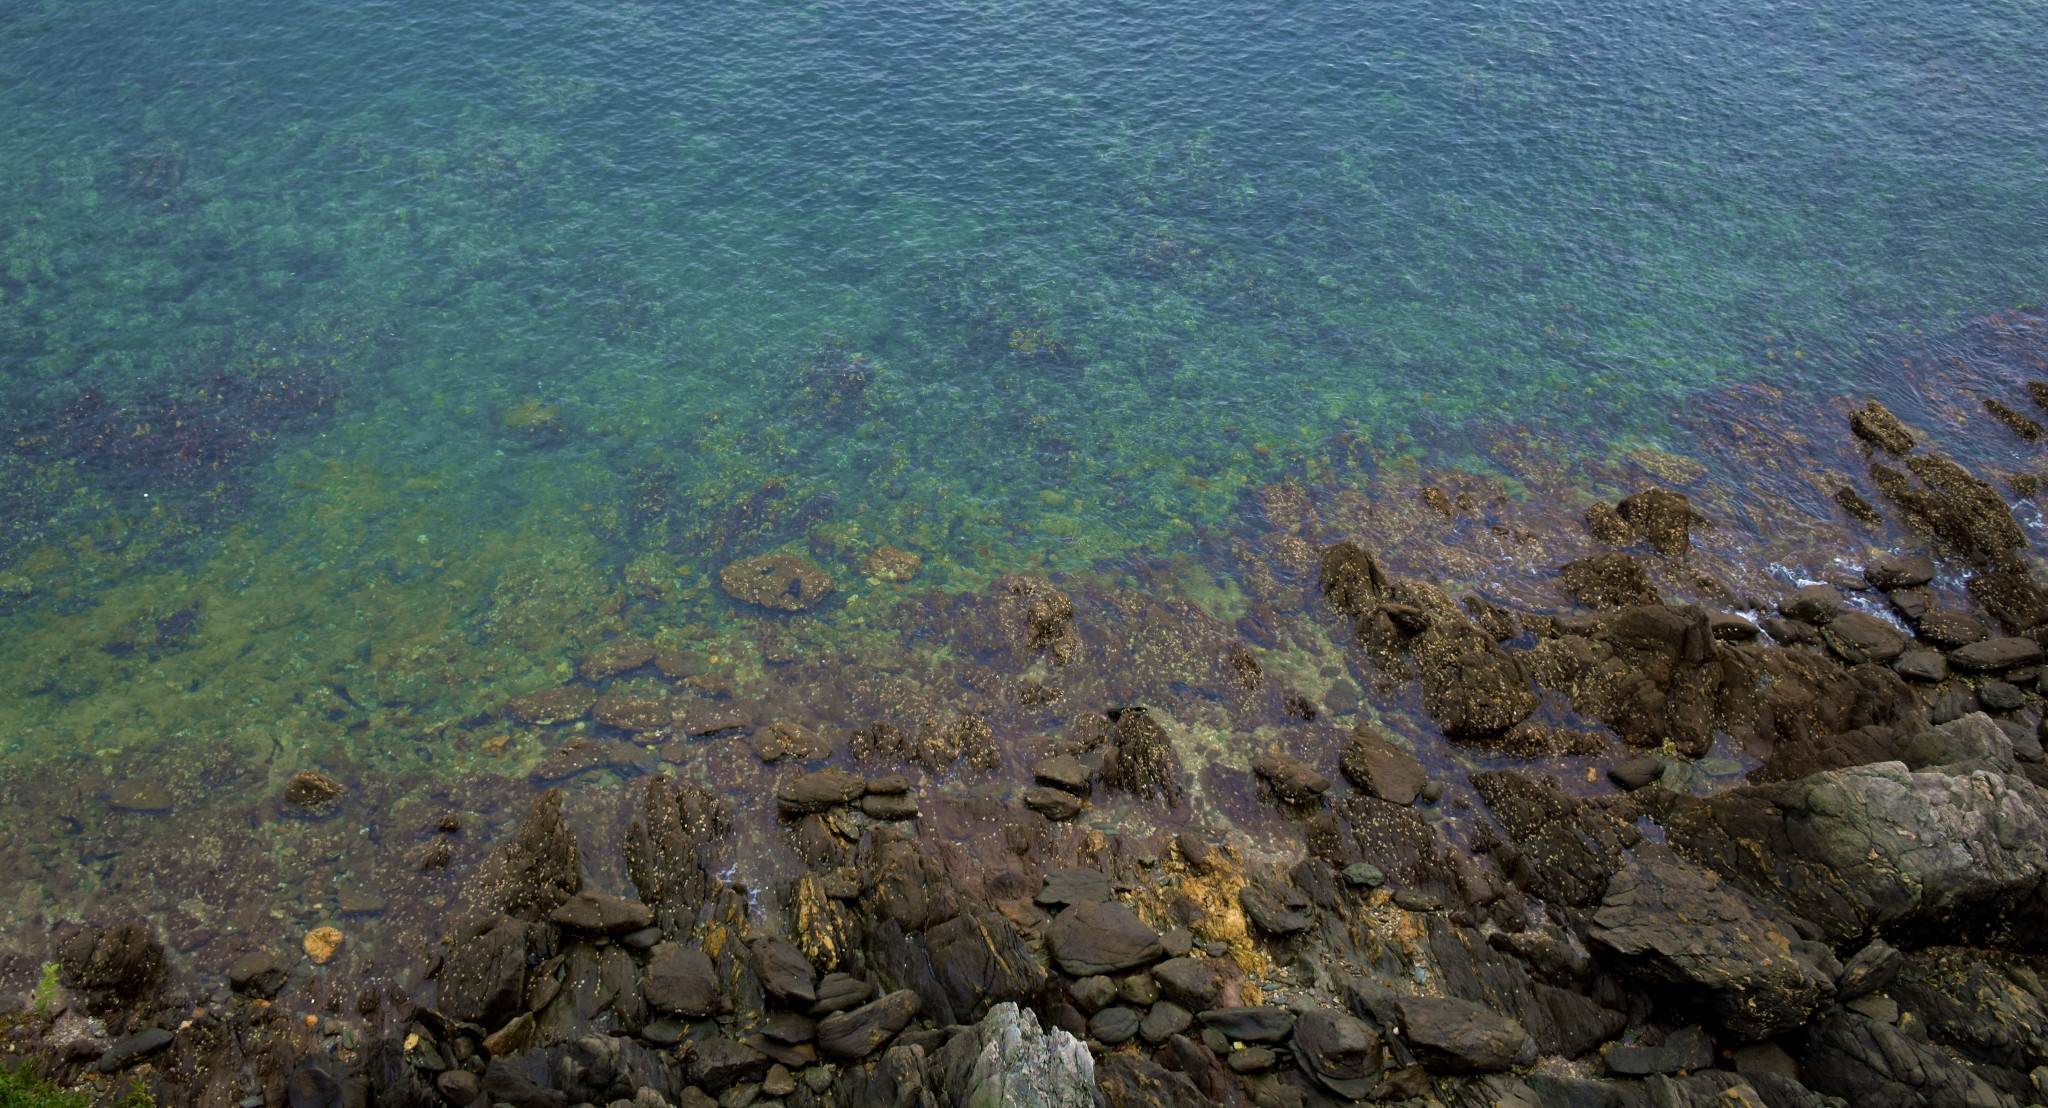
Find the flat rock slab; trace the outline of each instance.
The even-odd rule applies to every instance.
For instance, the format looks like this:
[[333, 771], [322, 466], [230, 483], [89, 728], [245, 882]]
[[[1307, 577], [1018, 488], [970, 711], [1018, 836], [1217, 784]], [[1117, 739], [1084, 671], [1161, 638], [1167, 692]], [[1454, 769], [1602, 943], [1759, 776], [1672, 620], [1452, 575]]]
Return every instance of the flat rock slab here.
[[1412, 754], [1386, 738], [1369, 724], [1361, 723], [1353, 731], [1340, 758], [1340, 772], [1355, 786], [1383, 800], [1403, 806], [1412, 805], [1427, 783], [1427, 773], [1421, 762]]
[[2011, 637], [1998, 637], [1984, 640], [1959, 647], [1950, 653], [1950, 662], [1956, 669], [1968, 672], [2001, 672], [2021, 666], [2038, 664], [2043, 657], [2042, 646], [2030, 639]]
[[777, 787], [776, 794], [779, 810], [786, 815], [805, 815], [823, 812], [859, 799], [866, 790], [865, 781], [860, 775], [837, 769], [826, 769], [801, 775], [785, 781]]
[[1045, 875], [1042, 887], [1033, 900], [1041, 906], [1061, 906], [1086, 903], [1105, 903], [1114, 900], [1114, 888], [1105, 876], [1096, 870], [1085, 868], [1065, 868], [1050, 871]]
[[1762, 1039], [1801, 1026], [1832, 992], [1832, 981], [1816, 967], [1793, 956], [1793, 938], [1763, 908], [1707, 870], [1672, 860], [1636, 860], [1623, 867], [1612, 879], [1589, 933], [1593, 942], [1618, 954], [1642, 977], [1677, 986], [1706, 1003], [1732, 1032], [1747, 1039]]
[[1295, 1028], [1297, 1016], [1288, 1009], [1275, 1006], [1240, 1006], [1201, 1011], [1199, 1018], [1205, 1027], [1215, 1030], [1233, 1041], [1249, 1043], [1279, 1043], [1285, 1041]]
[[824, 1057], [842, 1060], [856, 1060], [872, 1054], [905, 1028], [920, 1009], [921, 1003], [917, 994], [908, 990], [899, 990], [860, 1007], [826, 1016], [817, 1024], [817, 1047]]
[[588, 932], [611, 935], [621, 935], [645, 928], [652, 924], [654, 917], [652, 909], [642, 903], [606, 894], [585, 891], [576, 894], [551, 912], [550, 919], [560, 925]]
[[1061, 912], [1047, 929], [1045, 939], [1062, 971], [1076, 977], [1113, 973], [1150, 964], [1164, 954], [1159, 935], [1120, 902], [1074, 904]]
[[1503, 1072], [1524, 1061], [1534, 1061], [1536, 1047], [1519, 1021], [1468, 1001], [1446, 997], [1406, 997], [1396, 1003], [1402, 1034], [1417, 1058], [1432, 1067], [1479, 1072]]

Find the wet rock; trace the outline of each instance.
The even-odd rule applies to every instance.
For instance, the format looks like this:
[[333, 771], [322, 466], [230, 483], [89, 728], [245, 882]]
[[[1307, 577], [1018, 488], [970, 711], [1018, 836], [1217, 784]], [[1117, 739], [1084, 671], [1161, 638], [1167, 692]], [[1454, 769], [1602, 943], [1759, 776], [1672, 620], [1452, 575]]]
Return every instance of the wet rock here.
[[1105, 1108], [1149, 1108], [1169, 1106], [1195, 1106], [1209, 1104], [1209, 1100], [1186, 1075], [1168, 1070], [1142, 1057], [1119, 1053], [1106, 1056], [1099, 1060], [1096, 1071], [1097, 1082]]
[[1161, 962], [1151, 968], [1150, 974], [1164, 995], [1176, 1003], [1192, 1011], [1204, 1011], [1211, 1008], [1221, 993], [1221, 982], [1215, 971], [1201, 959], [1183, 956]]
[[1827, 623], [1820, 631], [1822, 638], [1831, 651], [1850, 665], [1859, 665], [1867, 663], [1888, 664], [1905, 652], [1909, 640], [1905, 634], [1883, 619], [1862, 612], [1850, 611], [1841, 614]]
[[861, 798], [860, 807], [863, 813], [873, 819], [884, 821], [904, 821], [916, 819], [920, 812], [915, 800], [907, 795], [895, 794], [871, 794]]
[[731, 816], [724, 803], [699, 784], [656, 775], [647, 780], [638, 812], [628, 827], [622, 851], [627, 873], [642, 901], [655, 911], [658, 925], [671, 934], [694, 923], [719, 883], [713, 875], [725, 866], [730, 844]]
[[286, 982], [286, 972], [270, 952], [258, 950], [243, 955], [228, 966], [227, 975], [230, 986], [235, 992], [254, 997], [265, 998], [274, 997]]
[[1374, 557], [1356, 544], [1346, 541], [1327, 547], [1320, 554], [1321, 587], [1324, 595], [1337, 610], [1353, 617], [1361, 616], [1375, 609], [1388, 586], [1388, 580]]
[[[665, 941], [651, 948], [641, 983], [642, 992], [648, 1004], [659, 1010], [690, 1018], [703, 1018], [718, 1014], [723, 1006], [718, 972], [710, 959], [698, 948]], [[860, 998], [865, 998], [866, 990], [863, 985]]]
[[2042, 647], [2032, 639], [2012, 637], [1989, 639], [1959, 647], [1949, 654], [1950, 663], [1958, 670], [1970, 673], [1996, 673], [2022, 666], [2038, 664], [2042, 659]]
[[772, 1062], [768, 1057], [751, 1046], [736, 1040], [716, 1036], [692, 1042], [685, 1059], [685, 1072], [692, 1083], [711, 1092], [720, 1092], [742, 1082], [757, 1081], [766, 1074]]
[[1715, 1057], [1713, 1040], [1702, 1027], [1693, 1026], [1671, 1033], [1661, 1045], [1615, 1045], [1604, 1054], [1604, 1061], [1609, 1071], [1619, 1076], [1640, 1077], [1655, 1074], [1673, 1074], [1705, 1069], [1711, 1067]]
[[994, 1007], [982, 1021], [953, 1036], [938, 1054], [933, 1068], [948, 1103], [963, 1106], [1018, 1106], [1022, 1108], [1097, 1108], [1094, 1059], [1080, 1042], [1060, 1028], [1041, 1031], [1034, 1013], [1011, 1002]]
[[1340, 771], [1354, 786], [1391, 803], [1404, 806], [1411, 805], [1427, 782], [1427, 771], [1415, 756], [1386, 738], [1368, 722], [1360, 721], [1354, 728], [1340, 758]]
[[1074, 607], [1070, 598], [1043, 578], [1020, 575], [998, 579], [996, 586], [1002, 599], [999, 608], [999, 620], [1010, 630], [1011, 638], [1029, 653], [1043, 653], [1054, 665], [1065, 665], [1079, 655], [1081, 639], [1073, 624]]
[[161, 814], [170, 812], [174, 805], [174, 799], [169, 789], [158, 780], [128, 780], [115, 785], [108, 791], [108, 805], [115, 810], [138, 813]]
[[1928, 608], [1916, 622], [1916, 631], [1920, 638], [1939, 647], [1956, 648], [1984, 642], [1993, 636], [1989, 626], [1972, 614], [1946, 608]]
[[581, 685], [566, 685], [513, 697], [507, 704], [508, 713], [515, 719], [529, 724], [550, 725], [572, 722], [584, 718], [598, 698], [597, 690]]
[[1135, 1037], [1141, 1024], [1142, 1017], [1131, 1008], [1120, 1006], [1110, 1006], [1097, 1012], [1088, 1019], [1089, 1036], [1109, 1046], [1119, 1045]]
[[905, 1028], [920, 1009], [921, 1003], [916, 993], [909, 990], [899, 990], [854, 1009], [829, 1015], [818, 1021], [818, 1050], [824, 1057], [842, 1060], [858, 1060], [872, 1054]]
[[815, 968], [803, 952], [786, 939], [771, 936], [758, 939], [750, 946], [750, 963], [770, 999], [790, 1007], [808, 1007], [817, 1001]]
[[1264, 1005], [1230, 1007], [1200, 1011], [1198, 1018], [1203, 1024], [1235, 1042], [1256, 1043], [1280, 1043], [1285, 1041], [1295, 1028], [1296, 1016], [1291, 1010], [1277, 1006]]
[[596, 934], [621, 935], [651, 926], [654, 918], [653, 911], [645, 904], [606, 894], [584, 891], [576, 894], [551, 912], [549, 918], [559, 925]]
[[1761, 625], [1764, 631], [1769, 634], [1773, 641], [1781, 645], [1788, 646], [1816, 644], [1820, 642], [1818, 634], [1812, 626], [1799, 622], [1777, 617], [1770, 617], [1762, 620]]
[[1461, 617], [1445, 598], [1424, 586], [1412, 591], [1435, 601], [1440, 606], [1429, 630], [1414, 638], [1413, 651], [1425, 709], [1449, 738], [1460, 741], [1483, 741], [1503, 733], [1533, 713], [1538, 703], [1528, 673], [1519, 659], [1510, 655], [1478, 627]]
[[95, 1068], [102, 1073], [113, 1073], [167, 1048], [174, 1040], [173, 1032], [159, 1028], [151, 1028], [115, 1041], [99, 1059]]
[[1111, 731], [1112, 746], [1100, 776], [1105, 787], [1144, 798], [1156, 797], [1170, 806], [1178, 806], [1185, 801], [1181, 764], [1167, 733], [1145, 708], [1136, 706], [1123, 709], [1115, 714]]
[[528, 962], [527, 928], [522, 922], [508, 917], [486, 917], [459, 930], [446, 955], [440, 977], [440, 1008], [453, 1018], [495, 1029], [524, 1008]]
[[755, 721], [753, 706], [747, 702], [704, 699], [692, 699], [685, 702], [671, 714], [668, 725], [679, 735], [700, 738], [752, 727]]
[[1691, 550], [1690, 528], [1694, 517], [1688, 499], [1684, 494], [1661, 488], [1650, 488], [1622, 499], [1617, 506], [1618, 514], [1659, 553], [1669, 557], [1679, 557]]
[[1405, 997], [1395, 1002], [1402, 1037], [1418, 1060], [1433, 1068], [1479, 1072], [1501, 1072], [1535, 1058], [1536, 1046], [1518, 1021], [1471, 1002], [1449, 997]]
[[99, 1015], [146, 1006], [154, 1000], [169, 971], [164, 949], [147, 924], [137, 919], [102, 929], [82, 928], [60, 935], [55, 946], [60, 983], [84, 996], [88, 1013]]
[[721, 569], [719, 576], [720, 585], [727, 594], [737, 600], [777, 611], [794, 612], [808, 609], [824, 599], [834, 590], [831, 578], [817, 565], [804, 557], [785, 554], [766, 554], [733, 562]]
[[1892, 664], [1892, 669], [1906, 679], [1926, 683], [1938, 683], [1947, 679], [1950, 673], [1946, 658], [1936, 650], [1912, 649], [1903, 652]]
[[1608, 768], [1607, 777], [1620, 789], [1631, 791], [1645, 787], [1659, 780], [1664, 772], [1667, 763], [1662, 757], [1650, 754], [1640, 754], [1625, 759]]
[[1872, 587], [1886, 592], [1925, 585], [1934, 579], [1936, 568], [1932, 560], [1924, 554], [1887, 554], [1872, 560], [1864, 568], [1864, 577]]
[[580, 858], [575, 837], [562, 815], [563, 796], [552, 788], [536, 799], [510, 842], [485, 860], [470, 883], [469, 894], [480, 905], [524, 920], [541, 920], [576, 893], [582, 884]]
[[1768, 912], [1710, 872], [1677, 861], [1634, 861], [1627, 864], [1613, 877], [1588, 934], [1589, 939], [1618, 955], [1639, 975], [1687, 990], [1710, 1008], [1731, 1032], [1748, 1039], [1763, 1039], [1800, 1026], [1832, 992], [1832, 978], [1794, 955], [1794, 936], [1787, 934]]
[[1800, 587], [1782, 599], [1779, 604], [1779, 611], [1787, 618], [1814, 625], [1825, 625], [1842, 613], [1845, 603], [1840, 591], [1828, 585], [1817, 584]]
[[1062, 790], [1084, 798], [1091, 793], [1094, 773], [1085, 763], [1069, 755], [1060, 755], [1039, 761], [1032, 769], [1034, 783]]
[[1845, 963], [1837, 982], [1837, 999], [1844, 1003], [1874, 991], [1883, 989], [1890, 983], [1904, 963], [1905, 957], [1899, 950], [1880, 939], [1872, 939]]
[[830, 743], [817, 733], [785, 721], [778, 721], [755, 730], [749, 738], [749, 746], [762, 762], [772, 764], [785, 760], [812, 761], [827, 757], [831, 751]]
[[1161, 958], [1163, 952], [1158, 935], [1120, 902], [1074, 904], [1060, 913], [1046, 930], [1046, 942], [1061, 969], [1072, 976], [1079, 977], [1113, 973], [1149, 964]]
[[1857, 437], [1882, 450], [1901, 455], [1911, 452], [1916, 442], [1914, 434], [1881, 403], [1874, 399], [1851, 413], [1849, 420], [1851, 431]]
[[1055, 822], [1071, 820], [1077, 817], [1087, 804], [1083, 799], [1066, 790], [1041, 786], [1033, 786], [1024, 790], [1020, 798], [1026, 807]]
[[920, 555], [885, 543], [871, 552], [862, 562], [862, 569], [867, 575], [884, 581], [899, 582], [910, 580], [921, 571], [923, 562]]
[[[2025, 1074], [2048, 1061], [2048, 989], [2043, 988], [2034, 960], [2003, 952], [1939, 945], [1920, 950], [1907, 957], [1887, 991], [1894, 1023], [1900, 1007], [1912, 1013], [1934, 1042], [1977, 1067], [1985, 1078], [2011, 1091], [2022, 1087]], [[1873, 994], [1856, 1003], [1878, 999]]]
[[1637, 537], [1633, 529], [1615, 506], [1604, 502], [1596, 502], [1586, 511], [1585, 520], [1588, 530], [1600, 541], [1613, 545], [1625, 545], [1634, 541]]
[[635, 733], [659, 730], [672, 726], [675, 713], [672, 703], [667, 696], [641, 694], [615, 689], [601, 696], [592, 706], [591, 715], [595, 721], [604, 725]]
[[1933, 536], [1960, 554], [1998, 566], [2011, 565], [2017, 552], [2026, 546], [2025, 536], [1998, 491], [1952, 460], [1935, 455], [1920, 455], [1906, 459], [1906, 467], [1922, 484], [1915, 488], [1903, 474], [1873, 462], [1871, 479], [1902, 511], [1909, 526]]
[[635, 638], [617, 638], [605, 642], [578, 660], [578, 672], [585, 680], [600, 681], [634, 670], [654, 660], [657, 649], [650, 643]]
[[310, 814], [329, 814], [336, 810], [347, 791], [346, 786], [336, 779], [312, 770], [302, 770], [294, 775], [286, 784], [282, 795], [287, 803]]
[[1296, 756], [1278, 752], [1268, 752], [1253, 759], [1252, 768], [1256, 776], [1267, 784], [1282, 801], [1289, 804], [1302, 805], [1313, 803], [1330, 789], [1332, 781]]
[[1658, 598], [1641, 564], [1629, 554], [1610, 552], [1579, 559], [1565, 564], [1560, 570], [1565, 591], [1575, 599], [1595, 610], [1608, 610], [1658, 603]]
[[1379, 1037], [1373, 1029], [1350, 1014], [1323, 1008], [1315, 1008], [1300, 1014], [1294, 1030], [1292, 1044], [1295, 1057], [1302, 1067], [1327, 1089], [1341, 1097], [1356, 1100], [1364, 1098], [1372, 1089], [1379, 1066], [1381, 1046]]
[[1727, 642], [1747, 642], [1755, 640], [1760, 632], [1760, 626], [1744, 617], [1730, 613], [1716, 612], [1708, 616], [1708, 625], [1710, 633], [1715, 640]]
[[1034, 898], [1035, 902], [1043, 906], [1061, 906], [1085, 903], [1106, 903], [1115, 899], [1114, 887], [1098, 870], [1083, 868], [1063, 868], [1046, 872], [1041, 888]]
[[604, 768], [631, 765], [636, 755], [625, 744], [578, 736], [554, 750], [530, 771], [529, 778], [533, 784], [543, 786], [559, 783], [584, 773]]
[[866, 789], [866, 783], [860, 775], [837, 769], [825, 769], [801, 775], [785, 781], [778, 786], [776, 792], [779, 810], [786, 816], [806, 815], [827, 811], [834, 807], [852, 802], [862, 796]]
[[477, 1100], [482, 1093], [482, 1081], [477, 1075], [463, 1070], [446, 1070], [435, 1076], [435, 1086], [449, 1102], [461, 1108]]

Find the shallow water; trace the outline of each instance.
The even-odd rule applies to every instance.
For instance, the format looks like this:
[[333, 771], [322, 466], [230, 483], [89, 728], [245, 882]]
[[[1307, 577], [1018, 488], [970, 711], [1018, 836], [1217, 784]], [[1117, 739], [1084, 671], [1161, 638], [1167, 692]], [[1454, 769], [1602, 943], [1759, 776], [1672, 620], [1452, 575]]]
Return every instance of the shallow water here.
[[[494, 748], [506, 697], [564, 680], [574, 657], [620, 631], [688, 645], [754, 683], [778, 666], [857, 653], [924, 620], [893, 604], [1038, 569], [1185, 597], [1227, 628], [1248, 611], [1227, 537], [1261, 531], [1251, 491], [1284, 478], [1361, 486], [1411, 465], [1459, 466], [1529, 485], [1496, 443], [1539, 443], [1590, 484], [1646, 447], [1698, 445], [1703, 395], [1735, 426], [1745, 412], [1717, 389], [1763, 382], [1796, 396], [1915, 388], [1896, 350], [1940, 351], [1964, 318], [2029, 302], [2048, 286], [2048, 11], [2036, 5], [1694, 3], [1282, 5], [820, 3], [784, 11], [629, 4], [168, 3], [150, 9], [91, 0], [0, 9], [0, 421], [0, 752], [17, 789], [53, 770], [88, 824], [142, 764], [178, 765], [199, 790], [214, 759], [251, 795], [302, 765], [402, 774], [459, 765], [523, 786], [539, 740]], [[807, 550], [837, 579], [834, 596], [797, 626], [732, 603], [715, 584], [726, 561], [775, 549]], [[924, 568], [906, 584], [869, 575], [863, 560], [881, 542], [918, 552]], [[1754, 481], [1729, 463], [1770, 453], [1752, 442], [1706, 460], [1709, 478]], [[1327, 688], [1331, 663], [1303, 647], [1298, 682]], [[1789, 478], [1773, 495], [1825, 511], [1810, 485]], [[1725, 506], [1765, 515], [1768, 496]]]

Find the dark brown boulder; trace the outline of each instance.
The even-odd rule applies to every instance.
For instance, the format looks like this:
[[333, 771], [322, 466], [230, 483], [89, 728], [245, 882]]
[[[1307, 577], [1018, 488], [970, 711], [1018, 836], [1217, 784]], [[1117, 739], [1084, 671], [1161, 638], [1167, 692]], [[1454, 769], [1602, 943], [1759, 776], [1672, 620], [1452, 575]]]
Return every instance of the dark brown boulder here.
[[722, 1006], [721, 988], [715, 966], [699, 948], [664, 941], [651, 948], [642, 979], [642, 992], [647, 1002], [657, 1010], [691, 1018], [703, 1018], [718, 1014]]
[[1560, 571], [1566, 593], [1590, 608], [1602, 610], [1657, 603], [1658, 597], [1640, 563], [1629, 554], [1610, 552], [1579, 559], [1565, 564]]
[[576, 837], [562, 816], [563, 797], [559, 790], [550, 789], [536, 799], [510, 842], [483, 861], [470, 885], [470, 895], [480, 906], [528, 921], [540, 921], [581, 889], [582, 875]]
[[860, 1007], [826, 1016], [817, 1023], [817, 1043], [820, 1054], [827, 1058], [843, 1061], [857, 1060], [871, 1055], [906, 1027], [919, 1011], [921, 1003], [917, 994], [909, 990], [898, 990]]
[[776, 792], [779, 811], [787, 817], [823, 812], [858, 799], [866, 790], [863, 777], [844, 770], [825, 769], [791, 778], [778, 785]]
[[1617, 507], [1619, 515], [1659, 553], [1669, 557], [1680, 557], [1692, 549], [1690, 530], [1694, 518], [1689, 500], [1684, 494], [1661, 488], [1651, 488], [1636, 493], [1620, 501]]
[[1886, 592], [1925, 585], [1935, 577], [1936, 568], [1932, 560], [1924, 554], [1887, 554], [1871, 560], [1863, 569], [1864, 577], [1872, 587]]
[[1850, 611], [1842, 614], [1826, 624], [1821, 630], [1821, 637], [1831, 651], [1851, 665], [1869, 663], [1888, 664], [1904, 653], [1910, 641], [1905, 633], [1881, 618], [1859, 611]]
[[163, 944], [156, 938], [148, 924], [138, 919], [103, 928], [82, 927], [59, 936], [56, 946], [59, 981], [85, 997], [87, 1010], [97, 1016], [151, 1005], [169, 972]]
[[1112, 746], [1104, 764], [1100, 779], [1104, 787], [1142, 797], [1157, 797], [1171, 806], [1178, 806], [1186, 798], [1180, 761], [1165, 730], [1144, 707], [1132, 706], [1116, 712], [1111, 730]]
[[1850, 414], [1849, 421], [1852, 432], [1859, 438], [1882, 450], [1903, 455], [1913, 449], [1916, 441], [1914, 434], [1880, 402], [1874, 399]]
[[1388, 580], [1374, 557], [1355, 543], [1345, 541], [1325, 548], [1320, 555], [1321, 585], [1324, 595], [1337, 610], [1355, 618], [1374, 610], [1388, 586]]
[[599, 697], [597, 691], [586, 686], [566, 685], [513, 697], [508, 703], [508, 712], [513, 718], [526, 723], [549, 725], [570, 722], [582, 718]]
[[1386, 738], [1366, 720], [1356, 724], [1340, 758], [1340, 770], [1351, 784], [1386, 801], [1404, 806], [1412, 804], [1428, 782], [1426, 769], [1415, 756]]
[[1282, 752], [1268, 752], [1253, 759], [1252, 768], [1256, 776], [1265, 783], [1282, 802], [1293, 805], [1304, 805], [1314, 803], [1333, 785], [1329, 778], [1298, 758]]
[[1535, 1059], [1537, 1048], [1520, 1022], [1472, 1002], [1450, 997], [1405, 997], [1396, 1002], [1402, 1036], [1417, 1059], [1433, 1068], [1471, 1072], [1502, 1072]]

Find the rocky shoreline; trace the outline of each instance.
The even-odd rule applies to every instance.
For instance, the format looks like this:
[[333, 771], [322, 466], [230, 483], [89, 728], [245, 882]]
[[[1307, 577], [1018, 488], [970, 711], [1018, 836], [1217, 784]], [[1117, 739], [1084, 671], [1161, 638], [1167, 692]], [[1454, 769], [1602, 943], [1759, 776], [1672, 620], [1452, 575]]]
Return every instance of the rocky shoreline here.
[[[1293, 626], [1273, 612], [1167, 636], [1089, 678], [1092, 611], [1062, 582], [1020, 575], [956, 604], [949, 643], [990, 707], [874, 722], [835, 736], [733, 695], [716, 667], [623, 637], [586, 656], [571, 681], [512, 699], [506, 717], [553, 742], [516, 833], [468, 850], [460, 805], [422, 820], [409, 862], [460, 892], [405, 924], [420, 946], [371, 970], [335, 957], [344, 931], [316, 928], [291, 957], [258, 945], [209, 966], [183, 965], [148, 921], [69, 923], [48, 936], [59, 988], [23, 998], [4, 1017], [6, 1050], [110, 1097], [138, 1077], [162, 1104], [631, 1106], [1316, 1104], [1908, 1106], [2048, 1104], [2048, 766], [2041, 740], [2048, 606], [2025, 531], [2001, 492], [1873, 401], [1849, 413], [1868, 479], [1829, 490], [1849, 519], [1898, 520], [1917, 544], [1760, 597], [1707, 579], [1688, 559], [1707, 516], [1684, 492], [1653, 485], [1585, 512], [1592, 549], [1545, 570], [1567, 604], [1519, 607], [1395, 571], [1369, 534], [1332, 529], [1299, 490], [1267, 489], [1266, 595], [1299, 594], [1300, 620], [1336, 630], [1374, 702], [1402, 703], [1488, 763], [1455, 776], [1363, 713], [1341, 728], [1259, 654]], [[1245, 772], [1220, 769], [1141, 662], [1187, 677], [1208, 712], [1243, 721]], [[823, 593], [822, 572], [785, 557], [729, 575], [727, 589], [780, 611]], [[584, 774], [640, 758], [617, 819], [579, 826], [564, 806]], [[347, 803], [347, 785], [308, 769], [285, 783], [272, 812], [317, 822]], [[774, 836], [779, 867], [740, 866], [749, 812]], [[2030, 417], [2002, 403], [1989, 414], [2024, 441], [2042, 437]], [[760, 769], [752, 799], [726, 787], [738, 760]], [[1449, 517], [1466, 507], [1433, 486], [1421, 503]]]

